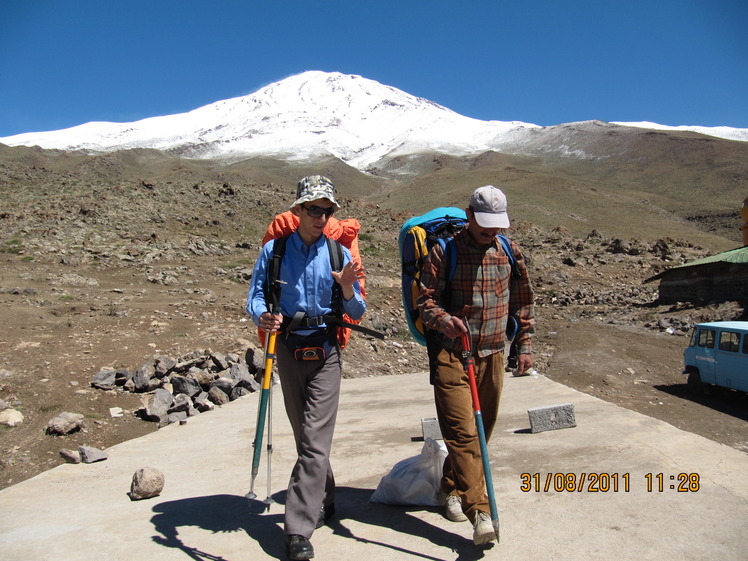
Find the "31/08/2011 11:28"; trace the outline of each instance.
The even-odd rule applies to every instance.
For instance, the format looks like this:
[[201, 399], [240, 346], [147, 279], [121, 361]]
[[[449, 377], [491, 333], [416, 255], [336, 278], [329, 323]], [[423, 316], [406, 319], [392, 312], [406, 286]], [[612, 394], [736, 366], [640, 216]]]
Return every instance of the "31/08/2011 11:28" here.
[[[576, 473], [569, 473], [549, 473], [543, 478], [540, 473], [522, 473], [520, 491], [525, 492], [551, 492], [631, 492], [631, 473], [586, 472]], [[700, 488], [700, 477], [698, 473], [679, 473], [675, 475], [667, 475], [663, 473], [648, 473], [644, 475], [647, 492], [662, 492], [669, 490], [680, 492], [698, 492]]]

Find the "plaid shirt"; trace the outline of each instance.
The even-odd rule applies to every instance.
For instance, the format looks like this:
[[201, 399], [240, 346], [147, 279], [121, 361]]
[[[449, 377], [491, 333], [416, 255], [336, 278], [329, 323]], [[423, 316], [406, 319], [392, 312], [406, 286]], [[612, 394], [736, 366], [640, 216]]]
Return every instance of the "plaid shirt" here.
[[[520, 273], [519, 277], [511, 275], [509, 260], [497, 238], [487, 248], [476, 245], [466, 227], [454, 236], [453, 241], [457, 257], [456, 266], [452, 280], [448, 283], [449, 263], [445, 262], [443, 248], [436, 243], [424, 261], [420, 283], [420, 293], [417, 303], [422, 320], [427, 327], [440, 332], [442, 327], [452, 316], [467, 317], [470, 327], [474, 352], [483, 357], [504, 350], [505, 336], [508, 314], [514, 315], [520, 325], [515, 339], [520, 354], [531, 354], [531, 335], [534, 331], [534, 295], [524, 257], [516, 244], [511, 241], [515, 264]], [[439, 332], [440, 343], [443, 347], [458, 352], [462, 350], [461, 338], [447, 339]]]

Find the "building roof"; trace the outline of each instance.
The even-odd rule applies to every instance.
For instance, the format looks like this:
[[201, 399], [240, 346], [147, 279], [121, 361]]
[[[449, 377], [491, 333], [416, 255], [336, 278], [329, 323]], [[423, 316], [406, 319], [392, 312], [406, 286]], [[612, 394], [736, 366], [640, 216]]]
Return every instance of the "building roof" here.
[[741, 264], [748, 264], [748, 246], [744, 246], [739, 248], [738, 248], [690, 262], [679, 266], [680, 267], [696, 266], [709, 263], [722, 262]]
[[680, 269], [693, 267], [715, 263], [724, 263], [748, 265], [748, 245], [731, 250], [672, 267], [671, 268], [645, 280], [644, 284], [661, 278], [672, 271]]

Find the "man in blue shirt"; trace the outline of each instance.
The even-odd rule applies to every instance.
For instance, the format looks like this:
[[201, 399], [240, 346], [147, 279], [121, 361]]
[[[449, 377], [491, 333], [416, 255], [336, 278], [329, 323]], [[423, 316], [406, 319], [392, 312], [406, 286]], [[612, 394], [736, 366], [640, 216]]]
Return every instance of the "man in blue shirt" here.
[[263, 248], [254, 269], [246, 309], [258, 327], [267, 333], [277, 331], [276, 356], [286, 412], [294, 433], [298, 457], [291, 474], [286, 498], [284, 528], [288, 555], [291, 560], [312, 559], [314, 552], [310, 539], [314, 530], [322, 525], [334, 512], [335, 482], [329, 459], [338, 406], [342, 364], [336, 329], [324, 321], [323, 316], [335, 314], [337, 305], [352, 319], [361, 319], [367, 305], [361, 295], [359, 282], [365, 275], [361, 264], [353, 261], [349, 250], [343, 246], [343, 268], [339, 271], [332, 270], [331, 255], [323, 231], [329, 217], [340, 207], [335, 198], [335, 188], [329, 179], [319, 175], [302, 178], [297, 187], [297, 198], [290, 209], [299, 219], [299, 227], [288, 239], [280, 269], [281, 289], [278, 314], [269, 313], [266, 281], [276, 239], [269, 241]]

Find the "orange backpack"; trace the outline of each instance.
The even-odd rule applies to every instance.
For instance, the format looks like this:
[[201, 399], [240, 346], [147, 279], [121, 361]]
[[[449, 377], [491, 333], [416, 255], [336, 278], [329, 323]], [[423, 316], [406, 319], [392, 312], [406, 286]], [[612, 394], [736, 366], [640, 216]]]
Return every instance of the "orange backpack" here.
[[[359, 221], [353, 218], [340, 220], [330, 215], [323, 232], [328, 237], [339, 242], [350, 250], [354, 262], [362, 263], [358, 241], [358, 233], [361, 227]], [[263, 247], [270, 240], [277, 239], [292, 234], [297, 229], [300, 219], [289, 210], [276, 216], [269, 226], [262, 240]], [[342, 349], [347, 345], [351, 334], [351, 327], [337, 327], [338, 340]], [[354, 320], [344, 313], [343, 320], [347, 323], [358, 325], [361, 320]], [[359, 279], [361, 295], [365, 300], [365, 279]], [[257, 330], [260, 340], [264, 345], [264, 334], [263, 330]]]

